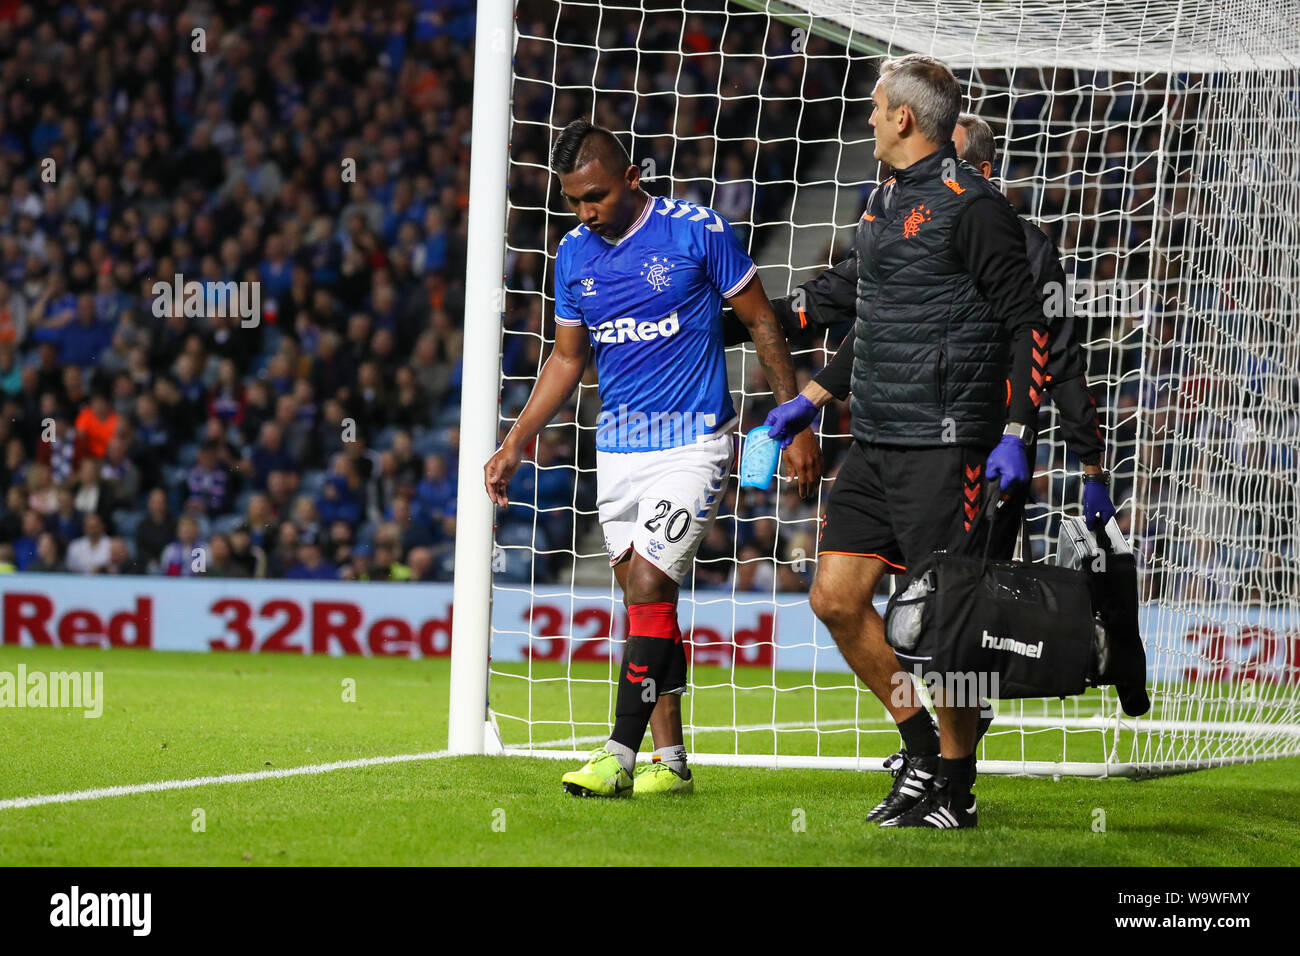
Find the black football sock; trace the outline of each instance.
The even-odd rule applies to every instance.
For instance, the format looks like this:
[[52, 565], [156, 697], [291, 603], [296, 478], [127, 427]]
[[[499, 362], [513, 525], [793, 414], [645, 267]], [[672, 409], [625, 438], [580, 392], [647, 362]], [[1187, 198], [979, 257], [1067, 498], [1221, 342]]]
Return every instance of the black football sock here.
[[635, 635], [628, 639], [618, 683], [614, 724], [610, 739], [636, 752], [639, 748], [658, 698], [659, 691], [673, 646], [672, 640]]
[[619, 676], [615, 712], [615, 721], [610, 739], [636, 753], [643, 741], [648, 723], [661, 691], [668, 689], [664, 685], [680, 639], [680, 632], [677, 626], [675, 604], [666, 602], [629, 606], [630, 631]]
[[951, 759], [941, 757], [939, 763], [938, 780], [946, 781], [950, 797], [950, 805], [962, 810], [966, 809], [975, 777], [976, 758], [974, 754], [967, 757]]
[[905, 748], [912, 756], [931, 756], [938, 755], [940, 751], [939, 737], [929, 713], [923, 708], [897, 725]]
[[[660, 689], [660, 694], [681, 694], [685, 692], [687, 685], [688, 662], [686, 656], [684, 643], [681, 638], [678, 628], [674, 633], [674, 650], [670, 657], [669, 666], [665, 675], [664, 684]], [[673, 624], [676, 629], [676, 619], [674, 612]]]

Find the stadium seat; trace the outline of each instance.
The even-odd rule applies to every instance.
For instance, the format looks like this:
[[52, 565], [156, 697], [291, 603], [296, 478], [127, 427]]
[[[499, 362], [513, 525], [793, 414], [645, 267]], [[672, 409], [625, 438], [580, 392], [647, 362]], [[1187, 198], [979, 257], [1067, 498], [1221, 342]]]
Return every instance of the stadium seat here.
[[539, 525], [534, 532], [530, 522], [506, 523], [497, 529], [497, 543], [504, 547], [516, 547], [533, 548], [539, 551], [544, 551], [550, 548], [549, 540], [545, 528]]
[[446, 406], [434, 415], [434, 426], [437, 428], [445, 428], [459, 424], [460, 420], [460, 408], [459, 404]]
[[112, 512], [112, 521], [116, 535], [133, 542], [136, 530], [145, 516], [145, 512], [123, 509], [119, 509]]
[[304, 474], [300, 482], [299, 493], [313, 498], [319, 496], [328, 478], [328, 474], [322, 470], [314, 470]]
[[168, 498], [169, 506], [174, 513], [179, 513], [185, 501], [185, 485], [188, 469], [165, 464], [162, 470], [163, 486]]
[[525, 547], [511, 547], [501, 549], [504, 556], [497, 565], [498, 569], [493, 576], [496, 581], [512, 583], [528, 583], [533, 579], [532, 568], [532, 563], [529, 550]]
[[283, 334], [274, 324], [265, 324], [263, 328], [262, 351], [262, 355], [268, 358], [272, 357], [278, 352]]
[[445, 430], [437, 429], [427, 431], [413, 441], [412, 445], [414, 452], [422, 458], [429, 455], [440, 455], [445, 454], [448, 448], [445, 437]]
[[454, 581], [455, 555], [454, 542], [436, 546], [434, 553], [434, 572], [436, 580], [443, 581]]
[[265, 370], [269, 362], [269, 357], [262, 355], [257, 355], [251, 361], [248, 370], [248, 378], [253, 379], [261, 377]]
[[240, 513], [219, 516], [212, 522], [212, 529], [213, 533], [226, 534], [232, 533], [236, 527], [244, 521], [244, 515]]
[[240, 493], [235, 499], [232, 511], [241, 516], [246, 516], [249, 502], [252, 497], [256, 492], [252, 490], [247, 490]]

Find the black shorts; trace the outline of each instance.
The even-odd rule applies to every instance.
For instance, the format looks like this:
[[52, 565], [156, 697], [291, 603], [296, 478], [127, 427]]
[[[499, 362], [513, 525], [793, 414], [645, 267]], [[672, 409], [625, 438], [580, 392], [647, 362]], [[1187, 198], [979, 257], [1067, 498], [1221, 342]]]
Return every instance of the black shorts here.
[[[990, 450], [956, 445], [937, 448], [916, 448], [870, 444], [855, 441], [836, 477], [821, 522], [818, 553], [874, 557], [884, 561], [891, 573], [904, 573], [908, 566], [938, 549], [984, 549], [983, 524], [976, 521], [975, 534], [971, 534], [972, 523], [983, 504], [984, 468]], [[1008, 558], [1015, 536], [1005, 535], [1007, 547], [999, 547], [993, 557]]]

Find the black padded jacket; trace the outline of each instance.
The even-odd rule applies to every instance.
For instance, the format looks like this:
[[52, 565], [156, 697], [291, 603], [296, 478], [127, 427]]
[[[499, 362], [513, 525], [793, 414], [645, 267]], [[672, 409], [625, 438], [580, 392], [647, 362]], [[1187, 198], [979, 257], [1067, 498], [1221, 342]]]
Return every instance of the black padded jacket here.
[[[1045, 385], [1059, 413], [1062, 436], [1083, 465], [1100, 465], [1105, 445], [1098, 418], [1095, 400], [1087, 385], [1085, 357], [1076, 336], [1073, 311], [1064, 307], [1051, 310]], [[816, 278], [791, 295], [771, 303], [787, 335], [797, 339], [854, 319], [856, 294], [852, 281], [843, 280], [844, 263], [855, 263], [854, 257], [848, 257], [828, 272], [839, 270], [835, 278], [821, 281]], [[1055, 244], [1038, 226], [1021, 217], [1034, 286], [1043, 291], [1045, 301], [1061, 303], [1068, 289]], [[820, 385], [841, 401], [850, 394], [855, 332], [852, 325], [831, 362], [814, 378]], [[792, 308], [792, 303], [803, 303], [803, 310]]]
[[951, 142], [902, 170], [873, 195], [857, 229], [856, 270], [833, 269], [805, 285], [838, 284], [853, 277], [855, 315], [850, 405], [853, 436], [860, 441], [903, 447], [932, 447], [954, 444], [993, 447], [1005, 421], [1035, 422], [1045, 376], [1047, 333], [1040, 296], [1032, 284], [1022, 229], [1007, 199], [973, 167], [957, 158]]

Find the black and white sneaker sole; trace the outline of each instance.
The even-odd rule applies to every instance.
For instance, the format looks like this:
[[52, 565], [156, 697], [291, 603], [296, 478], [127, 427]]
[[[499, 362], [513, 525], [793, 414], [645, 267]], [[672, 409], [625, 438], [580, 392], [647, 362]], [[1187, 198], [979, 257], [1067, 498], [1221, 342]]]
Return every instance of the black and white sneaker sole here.
[[972, 796], [970, 807], [964, 812], [956, 814], [945, 805], [936, 803], [928, 807], [917, 807], [911, 812], [896, 816], [879, 824], [883, 827], [947, 829], [958, 829], [977, 828], [977, 800]]

